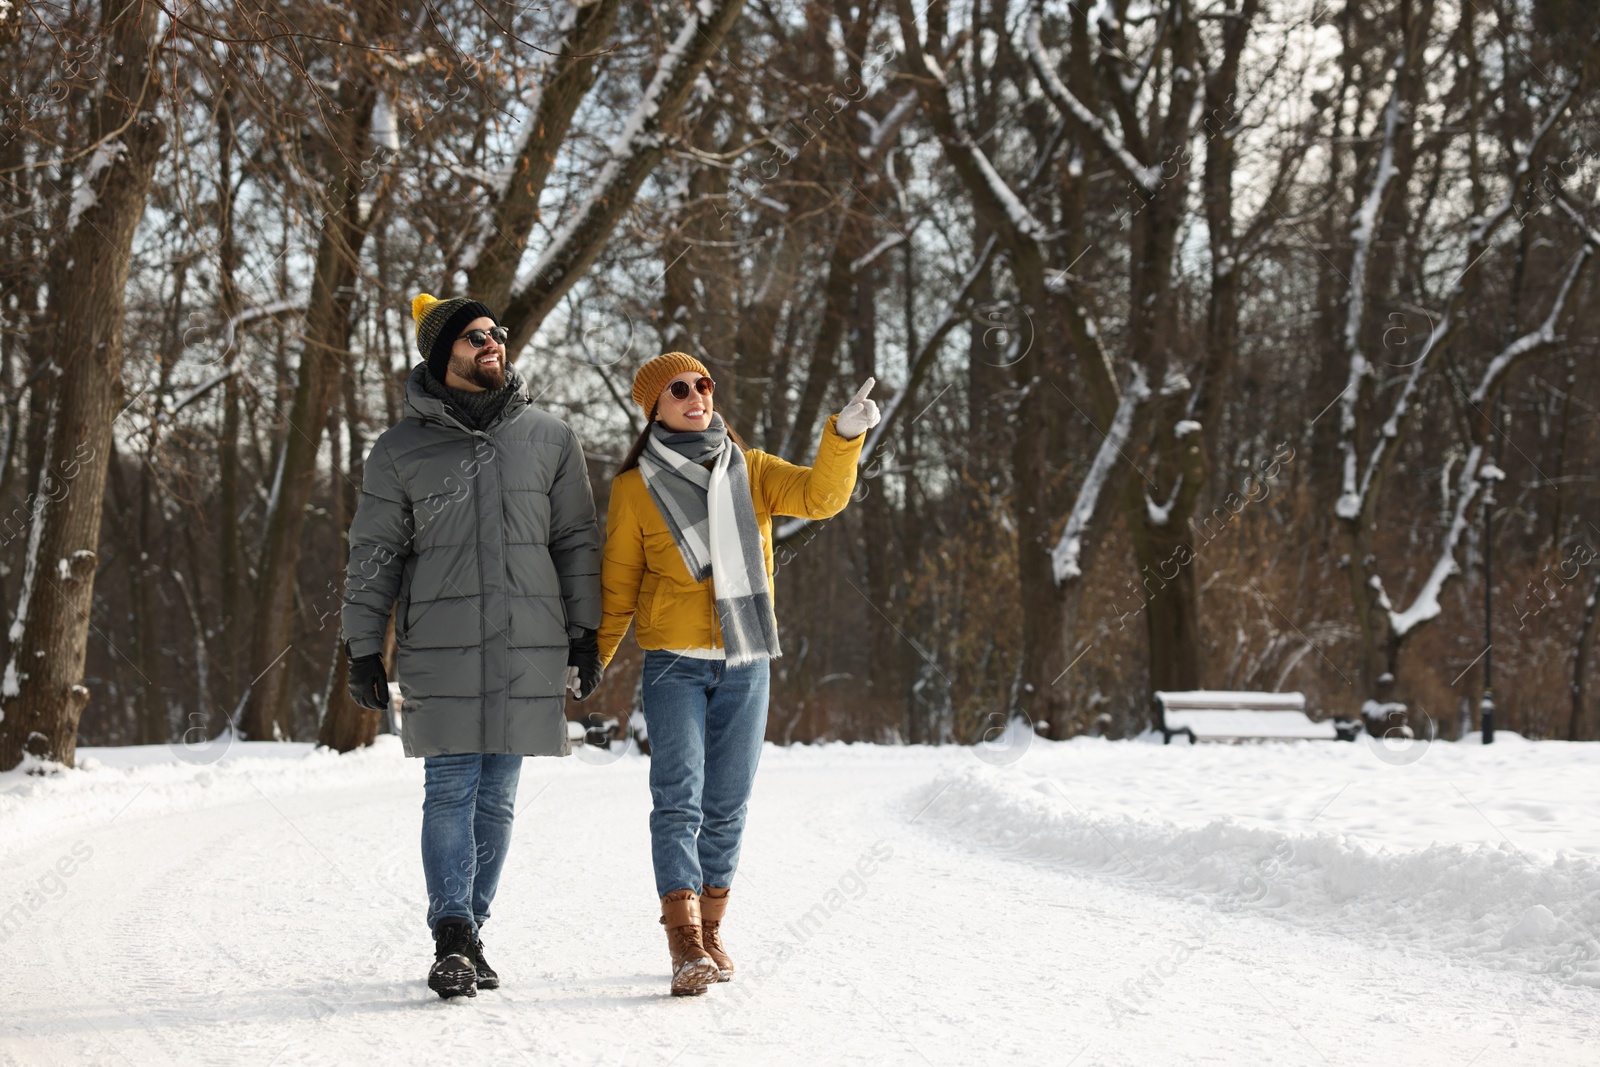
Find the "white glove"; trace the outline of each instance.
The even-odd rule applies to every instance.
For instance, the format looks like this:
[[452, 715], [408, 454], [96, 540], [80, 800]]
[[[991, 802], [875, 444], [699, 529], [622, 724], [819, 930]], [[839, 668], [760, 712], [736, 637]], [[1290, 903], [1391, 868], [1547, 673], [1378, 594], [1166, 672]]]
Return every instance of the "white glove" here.
[[878, 405], [872, 399], [867, 399], [867, 395], [875, 385], [875, 378], [869, 377], [857, 393], [838, 415], [835, 424], [836, 432], [844, 439], [854, 439], [878, 424], [881, 417]]

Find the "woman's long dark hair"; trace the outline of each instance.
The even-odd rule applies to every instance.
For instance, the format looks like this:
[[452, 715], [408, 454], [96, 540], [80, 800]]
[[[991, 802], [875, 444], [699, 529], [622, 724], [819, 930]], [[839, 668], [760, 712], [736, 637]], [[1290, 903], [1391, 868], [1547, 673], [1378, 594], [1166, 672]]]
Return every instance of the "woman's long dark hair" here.
[[[639, 458], [646, 447], [656, 419], [657, 411], [654, 407], [644, 429], [626, 455], [617, 473], [619, 475], [637, 467]], [[742, 452], [747, 451], [749, 447], [735, 430], [724, 420], [728, 435], [733, 442]]]

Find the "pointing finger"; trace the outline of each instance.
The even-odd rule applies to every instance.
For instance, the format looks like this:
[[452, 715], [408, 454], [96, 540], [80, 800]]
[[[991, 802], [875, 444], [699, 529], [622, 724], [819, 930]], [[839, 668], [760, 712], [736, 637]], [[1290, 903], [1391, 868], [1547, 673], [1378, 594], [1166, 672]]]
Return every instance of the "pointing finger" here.
[[868, 377], [864, 383], [852, 399], [851, 404], [859, 403], [866, 399], [871, 390], [875, 384], [875, 377]]

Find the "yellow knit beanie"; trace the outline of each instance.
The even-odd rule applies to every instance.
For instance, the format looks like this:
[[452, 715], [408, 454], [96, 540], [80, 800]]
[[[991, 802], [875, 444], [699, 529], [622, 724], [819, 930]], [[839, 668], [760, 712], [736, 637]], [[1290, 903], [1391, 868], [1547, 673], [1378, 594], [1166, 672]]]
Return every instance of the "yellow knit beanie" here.
[[643, 408], [647, 418], [650, 416], [662, 392], [673, 378], [690, 370], [710, 378], [709, 371], [698, 359], [681, 352], [671, 352], [659, 356], [647, 362], [638, 370], [633, 381], [632, 398]]
[[490, 308], [475, 299], [464, 297], [443, 300], [423, 292], [412, 300], [412, 310], [416, 331], [417, 349], [437, 381], [443, 382], [449, 360], [449, 352], [460, 329], [467, 323], [481, 317], [492, 318], [498, 325], [499, 319]]

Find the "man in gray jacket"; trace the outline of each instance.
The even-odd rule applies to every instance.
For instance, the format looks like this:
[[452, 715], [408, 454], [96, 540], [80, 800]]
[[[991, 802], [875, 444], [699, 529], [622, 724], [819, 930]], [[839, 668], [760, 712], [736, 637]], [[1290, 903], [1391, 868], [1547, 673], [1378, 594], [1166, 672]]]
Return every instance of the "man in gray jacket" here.
[[405, 418], [381, 435], [367, 457], [361, 499], [349, 533], [350, 550], [342, 617], [353, 700], [371, 709], [388, 706], [388, 683], [381, 654], [390, 614], [394, 612], [404, 752], [425, 759], [422, 851], [436, 955], [428, 985], [444, 999], [498, 986], [498, 977], [484, 959], [481, 937], [510, 839], [521, 757], [566, 755], [565, 689], [570, 684], [582, 700], [601, 682], [596, 632], [600, 622], [600, 536], [581, 445], [569, 425], [531, 404], [519, 375], [506, 366], [505, 331], [487, 306], [465, 297], [441, 301], [424, 293], [412, 302], [421, 362], [406, 382]]

